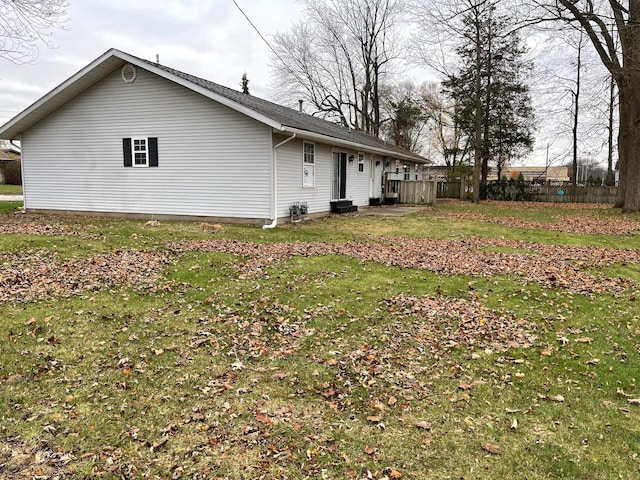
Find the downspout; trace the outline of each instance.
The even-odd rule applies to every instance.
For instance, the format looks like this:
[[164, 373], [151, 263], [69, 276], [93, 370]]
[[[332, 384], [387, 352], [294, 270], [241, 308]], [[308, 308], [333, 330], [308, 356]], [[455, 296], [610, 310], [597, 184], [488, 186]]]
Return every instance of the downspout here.
[[[26, 199], [26, 195], [27, 191], [25, 188], [25, 176], [24, 171], [25, 168], [23, 142], [23, 135], [24, 134], [20, 133], [20, 157], [21, 175], [21, 179], [23, 194], [22, 193], [23, 199], [23, 205], [22, 212], [25, 213], [27, 204]], [[11, 139], [10, 143], [17, 147], [17, 145]]]
[[296, 138], [297, 133], [293, 133], [292, 136], [286, 139], [274, 146], [273, 151], [273, 177], [274, 187], [273, 196], [274, 200], [273, 211], [274, 217], [272, 223], [267, 225], [263, 225], [262, 229], [271, 229], [276, 227], [278, 222], [277, 212], [278, 204], [277, 199], [278, 201], [277, 193], [278, 189], [277, 184], [278, 177], [277, 176], [277, 149], [288, 142]]

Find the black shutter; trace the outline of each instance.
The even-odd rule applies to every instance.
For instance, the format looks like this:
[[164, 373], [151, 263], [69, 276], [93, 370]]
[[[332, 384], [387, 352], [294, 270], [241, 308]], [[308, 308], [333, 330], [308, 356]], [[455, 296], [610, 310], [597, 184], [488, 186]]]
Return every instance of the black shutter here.
[[157, 137], [148, 137], [149, 159], [149, 167], [158, 167], [158, 141]]
[[123, 138], [123, 147], [124, 163], [124, 167], [132, 167], [132, 145], [131, 138]]

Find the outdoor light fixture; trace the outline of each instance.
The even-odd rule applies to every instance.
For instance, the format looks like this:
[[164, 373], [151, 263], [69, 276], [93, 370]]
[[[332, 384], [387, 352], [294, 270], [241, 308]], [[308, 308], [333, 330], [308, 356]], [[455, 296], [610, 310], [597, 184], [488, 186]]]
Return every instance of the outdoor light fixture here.
[[350, 155], [348, 159], [349, 161], [349, 163], [352, 163], [353, 162], [355, 157], [353, 156], [355, 155]]

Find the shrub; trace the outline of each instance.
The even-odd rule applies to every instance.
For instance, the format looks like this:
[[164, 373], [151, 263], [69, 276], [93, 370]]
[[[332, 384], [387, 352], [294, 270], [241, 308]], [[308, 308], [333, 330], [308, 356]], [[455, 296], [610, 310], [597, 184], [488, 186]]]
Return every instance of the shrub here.
[[12, 161], [3, 162], [1, 166], [4, 179], [6, 184], [11, 185], [22, 185], [21, 166], [21, 160], [10, 160]]

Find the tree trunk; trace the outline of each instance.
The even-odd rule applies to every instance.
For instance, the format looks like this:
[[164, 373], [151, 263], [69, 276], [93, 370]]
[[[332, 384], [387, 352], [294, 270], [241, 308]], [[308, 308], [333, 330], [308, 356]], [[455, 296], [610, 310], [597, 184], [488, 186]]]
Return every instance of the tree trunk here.
[[624, 66], [622, 74], [618, 76], [620, 124], [619, 129], [619, 163], [620, 183], [618, 189], [618, 203], [624, 212], [640, 212], [640, 90], [638, 86], [640, 82], [640, 33], [637, 26], [640, 15], [640, 1], [636, 0], [629, 3], [630, 9], [629, 20], [625, 29], [621, 34], [624, 50]]
[[610, 186], [615, 186], [615, 178], [613, 166], [613, 153], [614, 147], [613, 143], [614, 121], [615, 102], [616, 98], [615, 91], [615, 81], [612, 75], [610, 81], [609, 113], [608, 124], [608, 140], [607, 173], [605, 185]]
[[479, 23], [476, 21], [476, 35], [475, 42], [476, 51], [475, 94], [476, 98], [475, 113], [474, 162], [473, 169], [473, 186], [472, 199], [474, 203], [478, 204], [480, 200], [480, 184], [481, 168], [483, 159], [482, 150], [482, 114], [481, 73], [481, 35]]
[[622, 208], [624, 212], [640, 212], [640, 90], [636, 86], [640, 84], [640, 71], [629, 71], [619, 84], [620, 116], [619, 153], [619, 166], [620, 182], [618, 188], [617, 206]]
[[573, 166], [571, 176], [571, 183], [576, 186], [577, 182], [578, 162], [578, 137], [579, 115], [580, 87], [581, 89], [581, 63], [582, 59], [581, 55], [582, 45], [582, 29], [581, 29], [577, 52], [577, 64], [576, 87], [574, 94], [574, 98], [575, 102], [574, 107], [573, 130], [572, 129], [573, 139], [573, 157], [572, 164]]

